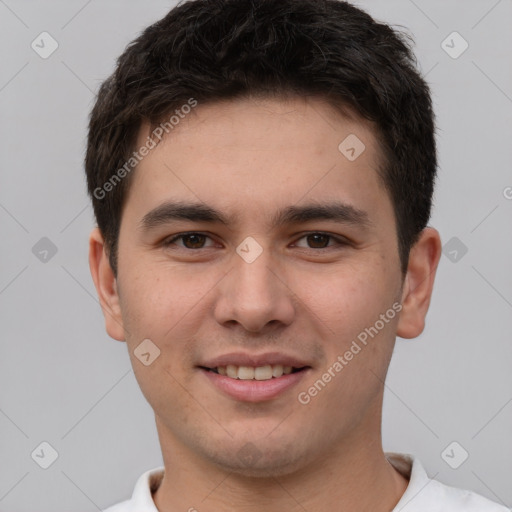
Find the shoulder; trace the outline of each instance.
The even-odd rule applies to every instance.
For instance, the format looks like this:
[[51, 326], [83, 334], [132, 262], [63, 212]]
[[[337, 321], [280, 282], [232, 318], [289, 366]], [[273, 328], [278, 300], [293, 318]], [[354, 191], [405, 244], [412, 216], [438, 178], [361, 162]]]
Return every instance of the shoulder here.
[[430, 480], [430, 488], [431, 500], [435, 499], [439, 502], [434, 510], [460, 512], [509, 512], [508, 508], [502, 505], [488, 499], [472, 491], [450, 486], [435, 480]]
[[511, 512], [508, 508], [492, 501], [472, 491], [454, 487], [444, 484], [439, 481], [429, 478], [419, 459], [409, 454], [387, 453], [386, 456], [389, 462], [402, 474], [409, 479], [409, 484], [405, 492], [392, 512]]
[[159, 467], [147, 471], [139, 477], [135, 485], [131, 499], [120, 502], [102, 511], [103, 512], [158, 512], [152, 497], [153, 492], [157, 489], [161, 482], [164, 474], [164, 467]]
[[108, 508], [103, 510], [102, 512], [132, 512], [132, 506], [131, 508], [132, 500], [127, 500], [122, 502], [121, 502], [114, 505]]

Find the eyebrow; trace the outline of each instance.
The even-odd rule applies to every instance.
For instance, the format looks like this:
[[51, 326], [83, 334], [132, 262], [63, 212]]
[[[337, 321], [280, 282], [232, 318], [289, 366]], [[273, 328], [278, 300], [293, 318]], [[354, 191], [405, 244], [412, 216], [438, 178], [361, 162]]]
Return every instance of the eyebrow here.
[[[370, 219], [368, 213], [351, 205], [339, 201], [322, 203], [311, 203], [300, 206], [292, 205], [282, 209], [272, 216], [269, 227], [277, 227], [289, 224], [295, 224], [318, 220], [330, 220], [366, 229], [374, 227], [374, 223]], [[140, 230], [148, 231], [176, 220], [182, 220], [196, 222], [216, 223], [229, 226], [231, 220], [219, 211], [203, 203], [194, 203], [175, 201], [167, 201], [145, 214], [140, 223]]]

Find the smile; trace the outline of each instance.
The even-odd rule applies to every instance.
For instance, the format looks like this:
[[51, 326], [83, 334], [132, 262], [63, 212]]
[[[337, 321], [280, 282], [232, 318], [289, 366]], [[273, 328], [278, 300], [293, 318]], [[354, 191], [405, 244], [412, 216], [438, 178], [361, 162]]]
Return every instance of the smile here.
[[[276, 399], [295, 386], [311, 371], [311, 367], [294, 367], [275, 364], [277, 365], [249, 366], [241, 366], [229, 365], [210, 368], [201, 366], [199, 369], [209, 383], [223, 395], [235, 400], [245, 402], [263, 402]], [[224, 376], [221, 372], [225, 372]]]
[[288, 375], [302, 370], [306, 367], [299, 368], [295, 368], [291, 366], [285, 366], [278, 364], [274, 365], [267, 365], [254, 367], [250, 366], [238, 366], [234, 365], [220, 366], [213, 368], [202, 368], [204, 369], [232, 379], [247, 380], [252, 380], [263, 381], [282, 377], [284, 375]]

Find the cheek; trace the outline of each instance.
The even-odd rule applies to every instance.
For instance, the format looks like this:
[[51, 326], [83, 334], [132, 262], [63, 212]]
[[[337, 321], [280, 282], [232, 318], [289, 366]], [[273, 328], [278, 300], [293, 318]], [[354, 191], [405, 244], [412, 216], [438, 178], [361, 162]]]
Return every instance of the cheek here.
[[[149, 393], [159, 393], [157, 382], [165, 382], [166, 393], [182, 393], [182, 388], [174, 389], [178, 382], [186, 386], [191, 376], [188, 369], [194, 364], [197, 348], [196, 335], [211, 314], [211, 303], [209, 297], [222, 275], [212, 272], [199, 272], [194, 269], [178, 268], [166, 262], [158, 264], [134, 258], [129, 275], [124, 275], [121, 305], [124, 324], [128, 332], [126, 338], [135, 373], [141, 387]], [[136, 358], [134, 352], [144, 339], [150, 339], [160, 351], [160, 355], [150, 367], [145, 367]], [[151, 372], [159, 372], [158, 378]], [[145, 393], [149, 401], [154, 402]]]
[[[397, 316], [392, 306], [393, 302], [392, 295], [382, 283], [351, 274], [342, 276], [341, 273], [306, 289], [303, 297], [308, 297], [307, 305], [320, 320], [322, 341], [326, 356], [325, 364], [300, 390], [312, 395], [311, 410], [316, 409], [315, 417], [325, 417], [330, 419], [331, 427], [326, 426], [322, 436], [334, 435], [334, 424], [347, 431], [360, 421], [369, 407], [373, 407], [380, 395], [394, 344]], [[388, 311], [386, 321], [381, 320], [381, 315]], [[324, 386], [319, 380], [328, 381]]]
[[169, 335], [181, 329], [183, 319], [193, 314], [196, 308], [200, 308], [202, 301], [218, 279], [213, 275], [198, 274], [170, 264], [155, 264], [154, 260], [144, 262], [141, 258], [137, 263], [133, 262], [128, 262], [130, 275], [124, 275], [121, 306], [124, 320], [130, 331], [140, 336], [153, 337], [164, 343]]
[[383, 269], [379, 268], [370, 269], [350, 267], [334, 269], [328, 272], [316, 273], [313, 278], [297, 277], [295, 288], [301, 290], [300, 297], [310, 310], [315, 313], [329, 337], [344, 340], [357, 336], [364, 329], [378, 320], [380, 314], [385, 312], [391, 305], [392, 301], [388, 283], [382, 280]]
[[[121, 305], [124, 324], [127, 330], [126, 340], [134, 373], [143, 394], [155, 411], [179, 410], [182, 420], [188, 416], [188, 406], [183, 386], [187, 386], [188, 375], [185, 369], [190, 366], [193, 334], [198, 327], [197, 314], [202, 304], [201, 299], [208, 287], [203, 288], [189, 276], [184, 275], [175, 269], [143, 262], [140, 258], [136, 263], [131, 261], [130, 274], [126, 273], [122, 276], [123, 282], [121, 297]], [[140, 359], [142, 342], [147, 339], [152, 340], [145, 352], [150, 352], [150, 357], [158, 354], [148, 366]]]
[[[345, 404], [338, 420], [343, 421], [342, 416], [350, 411], [355, 415], [363, 403], [368, 404], [380, 392], [385, 375], [393, 349], [398, 315], [393, 308], [394, 296], [390, 275], [379, 264], [333, 270], [329, 275], [317, 275], [315, 280], [302, 289], [302, 297], [307, 298], [306, 305], [315, 315], [309, 317], [320, 319], [317, 323], [320, 327], [323, 347], [326, 354], [325, 368], [320, 369], [319, 374], [330, 371], [328, 389], [316, 403], [327, 413], [337, 417], [336, 404]], [[317, 374], [309, 385], [315, 385], [314, 379], [319, 379]], [[381, 320], [381, 315], [385, 315], [385, 319]], [[378, 263], [381, 258], [374, 258]]]

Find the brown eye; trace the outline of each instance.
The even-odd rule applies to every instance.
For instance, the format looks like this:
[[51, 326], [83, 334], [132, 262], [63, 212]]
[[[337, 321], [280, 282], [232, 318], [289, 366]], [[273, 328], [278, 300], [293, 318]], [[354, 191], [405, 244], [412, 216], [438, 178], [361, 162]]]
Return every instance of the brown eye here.
[[178, 246], [187, 249], [201, 249], [205, 248], [205, 241], [210, 237], [201, 233], [185, 233], [176, 236], [164, 242], [164, 246], [168, 246], [177, 245], [176, 242], [181, 239], [182, 245]]
[[331, 235], [327, 233], [316, 232], [307, 234], [300, 238], [300, 240], [306, 239], [307, 243], [307, 246], [301, 245], [296, 245], [301, 248], [312, 249], [328, 249], [348, 245], [348, 242], [342, 238]]
[[[196, 249], [201, 248], [204, 244], [206, 236], [199, 234], [192, 234], [190, 235], [186, 235], [182, 237], [184, 245], [188, 248]], [[188, 241], [189, 243], [186, 242]]]
[[329, 240], [330, 239], [329, 235], [321, 234], [313, 234], [307, 236], [308, 241], [312, 249], [313, 248], [323, 248], [328, 246]]

